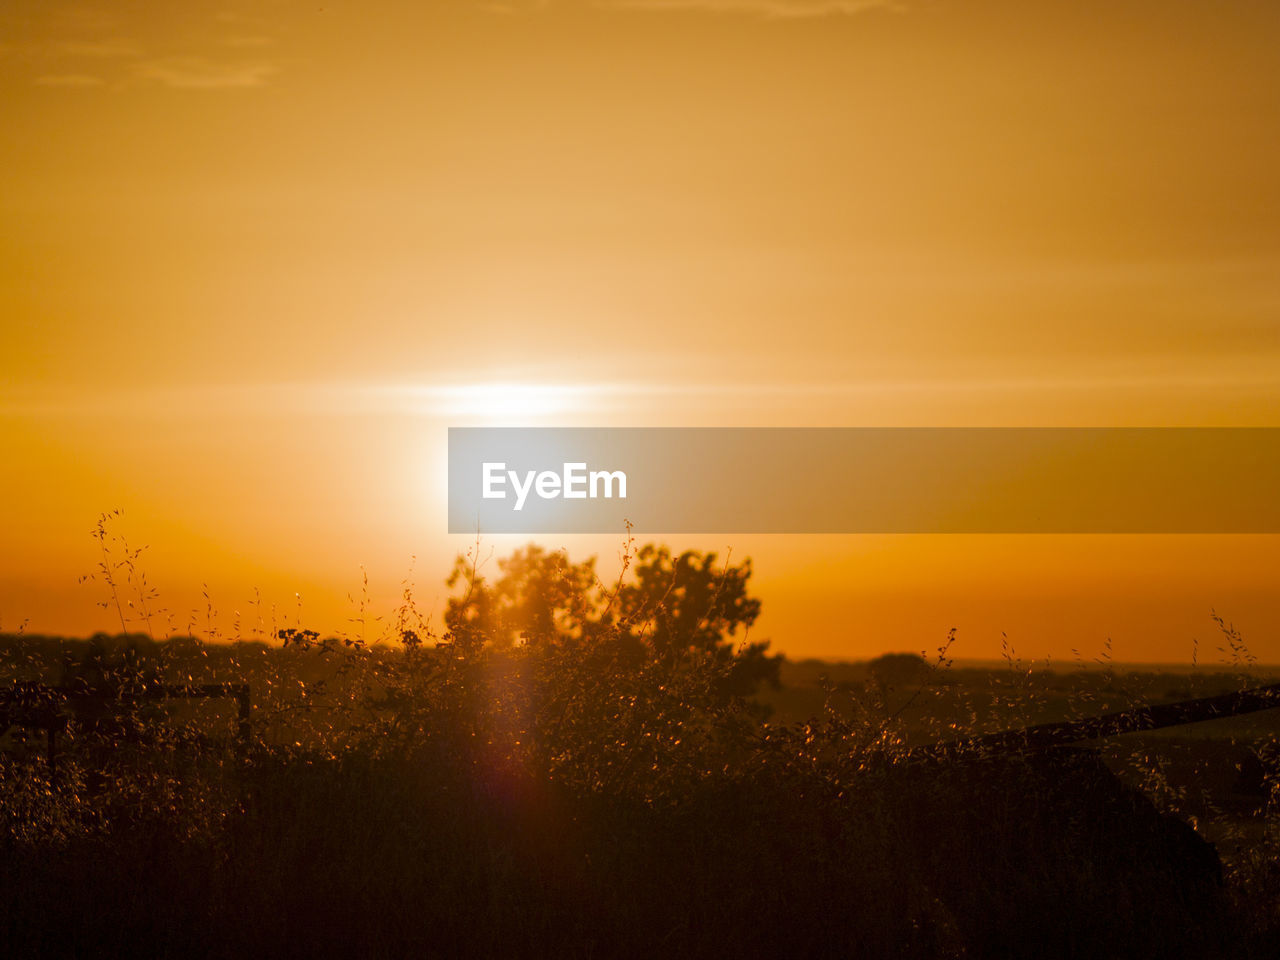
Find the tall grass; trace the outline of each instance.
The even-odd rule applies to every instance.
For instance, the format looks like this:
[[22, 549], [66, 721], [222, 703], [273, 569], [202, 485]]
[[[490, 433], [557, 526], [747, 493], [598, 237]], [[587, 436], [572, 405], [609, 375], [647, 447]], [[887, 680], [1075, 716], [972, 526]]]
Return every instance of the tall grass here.
[[[38, 737], [11, 733], [0, 771], [3, 857], [0, 915], [12, 956], [644, 956], [1095, 957], [1264, 956], [1280, 927], [1275, 768], [1262, 771], [1261, 833], [1223, 874], [1217, 855], [1177, 814], [1184, 800], [1150, 764], [1144, 793], [1120, 783], [1093, 751], [981, 756], [965, 762], [910, 761], [910, 745], [1024, 720], [1045, 705], [1047, 688], [1011, 649], [985, 703], [957, 693], [949, 660], [953, 635], [906, 691], [886, 681], [827, 690], [827, 709], [806, 721], [770, 720], [733, 679], [739, 653], [680, 639], [669, 605], [622, 611], [623, 582], [599, 589], [606, 616], [510, 641], [463, 617], [438, 632], [419, 609], [408, 579], [398, 608], [376, 619], [363, 589], [350, 630], [335, 638], [273, 621], [274, 644], [153, 637], [152, 626], [169, 620], [140, 570], [139, 554], [115, 539], [102, 518], [100, 582], [125, 635], [57, 646], [26, 637], [3, 646], [5, 680], [58, 682], [120, 692], [162, 682], [250, 681], [255, 699], [251, 743], [240, 744], [229, 705], [119, 701], [106, 715], [73, 715], [56, 766], [50, 767]], [[1094, 687], [1071, 692], [1069, 709], [1087, 711], [1102, 697], [1131, 696], [1119, 677], [1103, 674]], [[484, 592], [478, 546], [455, 584], [464, 605]], [[692, 630], [715, 620], [718, 589]]]

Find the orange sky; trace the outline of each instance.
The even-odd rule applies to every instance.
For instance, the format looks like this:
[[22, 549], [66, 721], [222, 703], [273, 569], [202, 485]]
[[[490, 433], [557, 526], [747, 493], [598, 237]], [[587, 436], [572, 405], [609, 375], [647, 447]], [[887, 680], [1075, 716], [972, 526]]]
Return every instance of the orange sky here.
[[[0, 537], [0, 627], [75, 633], [113, 626], [76, 577], [92, 568], [96, 514], [122, 505], [129, 539], [151, 545], [146, 566], [182, 629], [206, 582], [228, 629], [255, 589], [325, 630], [341, 628], [364, 563], [381, 607], [393, 604], [412, 555], [428, 605], [464, 539], [445, 534], [443, 441], [448, 425], [1280, 425], [1280, 7], [1269, 3], [754, 0], [552, 0], [510, 3], [61, 3], [8, 0], [0, 15]], [[1212, 651], [1211, 607], [1236, 621], [1263, 660], [1280, 661], [1280, 545], [1274, 537], [755, 537], [683, 544], [754, 556], [765, 613], [758, 630], [794, 655], [869, 656], [888, 648], [932, 648], [956, 625], [963, 657], [996, 654], [1003, 629], [1025, 657], [1094, 655], [1110, 635], [1119, 659], [1188, 660], [1193, 636]], [[577, 554], [614, 555], [621, 537], [548, 540]]]

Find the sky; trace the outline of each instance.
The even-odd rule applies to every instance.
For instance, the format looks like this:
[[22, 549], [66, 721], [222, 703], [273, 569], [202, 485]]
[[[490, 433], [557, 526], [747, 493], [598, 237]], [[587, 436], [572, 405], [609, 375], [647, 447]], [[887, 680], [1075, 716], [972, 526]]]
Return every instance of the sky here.
[[[0, 628], [74, 634], [114, 628], [97, 585], [76, 583], [96, 562], [95, 519], [113, 508], [180, 630], [205, 623], [210, 604], [228, 634], [256, 595], [322, 630], [344, 629], [365, 570], [378, 609], [394, 607], [411, 566], [425, 605], [440, 604], [451, 558], [470, 544], [445, 532], [444, 431], [458, 425], [1153, 425], [1280, 425], [1280, 6], [1271, 3], [780, 0], [529, 0], [525, 2], [8, 2], [0, 8], [0, 443]], [[956, 626], [959, 656], [998, 656], [1003, 632], [1026, 658], [1095, 656], [1110, 637], [1118, 659], [1180, 661], [1214, 655], [1213, 609], [1236, 623], [1261, 659], [1280, 663], [1277, 538], [977, 536], [665, 538], [677, 545], [753, 557], [764, 614], [755, 632], [793, 656], [868, 657], [888, 649], [932, 649]], [[545, 545], [614, 564], [619, 536], [547, 539]], [[485, 546], [499, 556], [519, 543], [499, 536]]]

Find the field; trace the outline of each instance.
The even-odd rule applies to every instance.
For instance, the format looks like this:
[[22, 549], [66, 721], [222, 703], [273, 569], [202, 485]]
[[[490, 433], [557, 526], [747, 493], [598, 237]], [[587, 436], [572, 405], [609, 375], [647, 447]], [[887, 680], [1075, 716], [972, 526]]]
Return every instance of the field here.
[[[409, 598], [374, 634], [333, 636], [283, 625], [270, 640], [159, 638], [135, 632], [76, 641], [16, 634], [0, 641], [6, 727], [0, 771], [3, 924], [11, 956], [357, 956], [1269, 957], [1280, 929], [1280, 710], [1048, 749], [974, 749], [948, 760], [921, 748], [1005, 730], [1259, 687], [1277, 681], [1226, 623], [1220, 664], [1164, 668], [1088, 664], [952, 663], [947, 642], [931, 657], [893, 652], [864, 663], [789, 662], [741, 639], [760, 606], [746, 589], [751, 568], [719, 566], [713, 556], [642, 548], [619, 584], [606, 588], [564, 557], [529, 548], [500, 563], [501, 575], [485, 580], [462, 558], [443, 632], [434, 633]], [[141, 586], [107, 557], [108, 596]]]

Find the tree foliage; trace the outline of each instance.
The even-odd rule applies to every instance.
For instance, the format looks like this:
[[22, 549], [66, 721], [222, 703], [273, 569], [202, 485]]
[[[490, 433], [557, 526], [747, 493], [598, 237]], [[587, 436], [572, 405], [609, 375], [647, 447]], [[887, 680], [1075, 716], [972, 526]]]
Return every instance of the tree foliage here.
[[874, 681], [882, 687], [891, 688], [907, 687], [925, 682], [930, 672], [930, 664], [920, 654], [904, 652], [885, 653], [869, 662], [868, 670]]
[[459, 556], [447, 584], [452, 590], [444, 621], [456, 642], [507, 647], [520, 644], [561, 645], [585, 639], [609, 639], [635, 658], [675, 664], [694, 656], [711, 657], [726, 667], [723, 693], [748, 696], [765, 682], [777, 685], [780, 657], [768, 654], [769, 641], [747, 641], [747, 633], [760, 614], [761, 604], [747, 589], [753, 571], [749, 558], [740, 564], [719, 563], [717, 553], [688, 550], [676, 555], [667, 547], [648, 543], [624, 561], [624, 575], [610, 587], [597, 577], [595, 557], [575, 564], [562, 552], [550, 552], [532, 543], [497, 561], [498, 575], [487, 578], [474, 557]]

